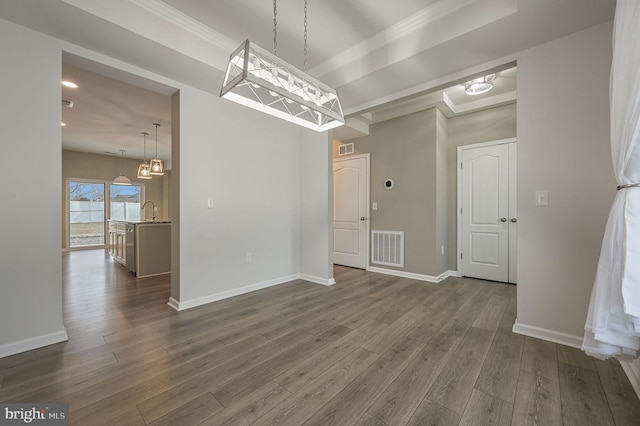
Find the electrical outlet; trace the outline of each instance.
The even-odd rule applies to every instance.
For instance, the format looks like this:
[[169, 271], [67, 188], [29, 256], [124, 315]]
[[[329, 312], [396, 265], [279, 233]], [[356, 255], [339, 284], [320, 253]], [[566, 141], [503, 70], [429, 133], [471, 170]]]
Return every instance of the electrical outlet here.
[[250, 252], [246, 252], [245, 255], [245, 263], [249, 263], [252, 262], [252, 253]]
[[212, 209], [214, 206], [214, 201], [213, 197], [208, 197], [207, 200], [207, 208]]
[[444, 255], [445, 253], [445, 249], [444, 245], [441, 245], [441, 254]]

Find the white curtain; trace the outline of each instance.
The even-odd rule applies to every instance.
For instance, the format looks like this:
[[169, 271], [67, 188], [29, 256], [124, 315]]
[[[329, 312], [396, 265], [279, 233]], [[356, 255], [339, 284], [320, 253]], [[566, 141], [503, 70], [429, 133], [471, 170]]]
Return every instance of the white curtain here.
[[615, 173], [619, 186], [607, 223], [587, 318], [582, 349], [589, 355], [602, 359], [614, 356], [621, 358], [637, 358], [640, 354], [640, 186], [631, 186], [640, 183], [640, 0], [618, 0], [615, 15], [613, 39], [613, 57], [610, 81], [611, 152]]

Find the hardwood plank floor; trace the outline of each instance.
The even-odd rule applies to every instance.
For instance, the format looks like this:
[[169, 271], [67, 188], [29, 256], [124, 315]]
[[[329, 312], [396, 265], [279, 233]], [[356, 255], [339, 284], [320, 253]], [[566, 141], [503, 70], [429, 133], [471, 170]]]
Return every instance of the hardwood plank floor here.
[[510, 330], [515, 318], [515, 286], [464, 278], [449, 278], [440, 285], [335, 266], [336, 286], [326, 287], [299, 280], [177, 313], [167, 306], [170, 282], [169, 276], [136, 279], [101, 250], [63, 253], [64, 315], [70, 341], [0, 359], [0, 402], [69, 403], [72, 425], [321, 425], [436, 425], [483, 424], [540, 425], [640, 425], [640, 402], [617, 361], [597, 361], [572, 348], [514, 334]]

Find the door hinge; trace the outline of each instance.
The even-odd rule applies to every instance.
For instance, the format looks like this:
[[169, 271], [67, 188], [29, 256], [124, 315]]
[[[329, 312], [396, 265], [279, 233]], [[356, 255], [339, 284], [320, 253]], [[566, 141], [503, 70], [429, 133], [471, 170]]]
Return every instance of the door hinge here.
[[460, 209], [460, 213], [462, 216], [462, 211], [463, 211], [461, 207]]
[[463, 164], [461, 161], [460, 166], [461, 170], [463, 168]]
[[464, 258], [463, 257], [463, 255], [461, 252], [460, 254], [460, 259]]

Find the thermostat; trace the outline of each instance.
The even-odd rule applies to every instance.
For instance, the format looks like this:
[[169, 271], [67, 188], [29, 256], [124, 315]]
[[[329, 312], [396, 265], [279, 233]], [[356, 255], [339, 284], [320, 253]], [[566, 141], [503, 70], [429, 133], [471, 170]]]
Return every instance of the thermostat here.
[[386, 189], [391, 189], [393, 188], [395, 184], [393, 179], [386, 179], [384, 183], [385, 190]]

